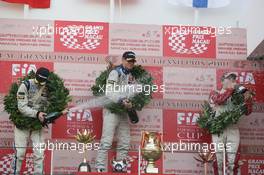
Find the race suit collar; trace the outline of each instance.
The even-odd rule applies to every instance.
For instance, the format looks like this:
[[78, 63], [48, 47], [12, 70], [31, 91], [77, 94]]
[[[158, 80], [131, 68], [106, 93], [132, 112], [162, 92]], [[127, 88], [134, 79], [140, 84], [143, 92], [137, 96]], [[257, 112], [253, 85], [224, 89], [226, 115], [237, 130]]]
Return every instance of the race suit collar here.
[[120, 66], [123, 73], [126, 75], [130, 73], [130, 70], [126, 68], [121, 64]]

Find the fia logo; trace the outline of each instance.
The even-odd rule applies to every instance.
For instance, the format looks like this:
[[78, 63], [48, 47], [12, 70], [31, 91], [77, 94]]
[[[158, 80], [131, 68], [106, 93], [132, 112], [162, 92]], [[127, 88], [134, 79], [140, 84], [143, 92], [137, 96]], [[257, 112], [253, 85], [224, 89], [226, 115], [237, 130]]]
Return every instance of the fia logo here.
[[31, 72], [32, 71], [36, 72], [37, 70], [37, 68], [35, 64], [29, 64], [25, 63], [23, 64], [12, 64], [12, 76], [25, 76]]
[[240, 72], [239, 76], [238, 74], [238, 79], [239, 83], [244, 84], [250, 84], [254, 85], [256, 84], [255, 81], [253, 73], [249, 72]]
[[177, 115], [177, 124], [180, 125], [196, 125], [198, 117], [200, 116], [199, 113], [189, 112], [178, 112]]
[[79, 122], [82, 121], [88, 121], [92, 122], [93, 120], [93, 118], [90, 110], [86, 109], [84, 110], [70, 111], [67, 115], [67, 121], [73, 121], [74, 119]]

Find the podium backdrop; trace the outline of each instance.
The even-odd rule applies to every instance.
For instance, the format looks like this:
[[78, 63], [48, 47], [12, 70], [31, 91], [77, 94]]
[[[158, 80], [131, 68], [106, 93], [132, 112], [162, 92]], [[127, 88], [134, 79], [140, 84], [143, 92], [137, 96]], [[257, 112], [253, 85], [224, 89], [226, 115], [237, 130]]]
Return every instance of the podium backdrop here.
[[[220, 78], [225, 71], [232, 71], [238, 74], [238, 82], [250, 88], [254, 89], [257, 95], [253, 113], [249, 116], [243, 117], [240, 122], [241, 144], [241, 152], [240, 159], [245, 163], [240, 167], [245, 175], [264, 170], [264, 133], [264, 95], [263, 91], [264, 83], [264, 62], [254, 62], [246, 60], [247, 53], [246, 30], [239, 28], [221, 27], [223, 28], [171, 25], [162, 25], [113, 24], [97, 22], [55, 21], [1, 19], [0, 25], [0, 122], [0, 174], [8, 173], [11, 169], [13, 155], [13, 126], [4, 110], [3, 99], [12, 83], [32, 70], [45, 66], [62, 77], [73, 98], [70, 107], [87, 102], [92, 96], [90, 88], [95, 82], [96, 77], [105, 69], [109, 60], [118, 65], [121, 60], [121, 56], [124, 51], [131, 50], [137, 54], [137, 63], [143, 65], [152, 75], [155, 79], [155, 83], [158, 87], [165, 86], [165, 92], [160, 89], [154, 94], [152, 102], [139, 113], [140, 121], [137, 125], [131, 125], [131, 132], [132, 136], [129, 167], [128, 172], [136, 173], [138, 168], [138, 147], [142, 130], [162, 132], [165, 144], [167, 145], [162, 157], [157, 163], [161, 173], [170, 174], [202, 174], [204, 166], [193, 158], [196, 154], [194, 150], [175, 150], [175, 145], [181, 142], [190, 143], [211, 143], [211, 137], [198, 127], [196, 123], [203, 101], [207, 99], [211, 89], [220, 88]], [[75, 173], [79, 164], [82, 160], [83, 151], [74, 138], [78, 130], [88, 129], [96, 135], [96, 142], [89, 147], [88, 158], [93, 169], [102, 127], [102, 109], [86, 109], [69, 113], [67, 116], [62, 117], [46, 130], [47, 148], [45, 159], [45, 170], [48, 174], [51, 170], [55, 173]], [[32, 151], [30, 148], [24, 165], [27, 172], [32, 172]], [[69, 143], [67, 149], [60, 148], [59, 143]], [[143, 160], [140, 164], [142, 169], [147, 165]], [[109, 154], [110, 161], [114, 154], [114, 149]]]

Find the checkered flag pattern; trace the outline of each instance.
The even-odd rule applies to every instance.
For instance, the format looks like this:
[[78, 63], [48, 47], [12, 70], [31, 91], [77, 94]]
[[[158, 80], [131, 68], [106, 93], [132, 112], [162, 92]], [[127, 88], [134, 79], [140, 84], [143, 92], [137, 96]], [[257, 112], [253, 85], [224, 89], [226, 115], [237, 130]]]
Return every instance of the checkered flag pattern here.
[[147, 168], [148, 161], [147, 161], [142, 158], [141, 159], [140, 167], [141, 173], [145, 173], [145, 169]]
[[128, 156], [127, 159], [127, 173], [132, 173], [132, 168], [131, 170], [132, 166], [132, 163], [138, 160], [138, 156]]
[[22, 173], [25, 175], [33, 175], [34, 170], [33, 167], [34, 169], [33, 154], [31, 153], [29, 154], [27, 154], [26, 157], [26, 170]]
[[206, 44], [203, 44], [199, 43], [197, 44], [198, 43], [194, 44], [194, 46], [193, 46], [189, 49], [193, 52], [191, 53], [198, 54], [205, 53], [203, 52], [207, 50]]
[[[15, 160], [15, 154], [8, 154], [0, 158], [0, 174], [3, 175], [7, 175], [14, 174]], [[33, 175], [33, 154], [30, 154], [30, 156], [27, 156], [26, 161], [26, 170], [22, 173], [25, 175]]]
[[[132, 166], [133, 161], [134, 162], [138, 163], [138, 156], [128, 156], [127, 159], [128, 164], [127, 165], [127, 173], [132, 173], [132, 168], [131, 170]], [[146, 170], [147, 164], [148, 162], [141, 157], [140, 168], [141, 173], [145, 173], [145, 168]]]
[[77, 32], [69, 32], [70, 28], [74, 28], [74, 26], [68, 26], [69, 30], [64, 30], [59, 33], [60, 35], [60, 40], [62, 43], [62, 45], [70, 49], [81, 50], [92, 50], [97, 48], [100, 44], [100, 39], [91, 39], [84, 35], [85, 36], [77, 36], [80, 34]]
[[15, 158], [15, 155], [13, 154], [8, 154], [0, 158], [0, 174], [7, 175], [14, 173], [14, 166], [15, 160], [14, 162]]
[[172, 50], [176, 52], [176, 53], [183, 54], [199, 54], [204, 53], [204, 51], [208, 49], [207, 44], [200, 43], [196, 43], [189, 48], [190, 49], [186, 48], [185, 39], [186, 41], [186, 35], [184, 34], [173, 34], [168, 38], [169, 42], [170, 43], [168, 43]]

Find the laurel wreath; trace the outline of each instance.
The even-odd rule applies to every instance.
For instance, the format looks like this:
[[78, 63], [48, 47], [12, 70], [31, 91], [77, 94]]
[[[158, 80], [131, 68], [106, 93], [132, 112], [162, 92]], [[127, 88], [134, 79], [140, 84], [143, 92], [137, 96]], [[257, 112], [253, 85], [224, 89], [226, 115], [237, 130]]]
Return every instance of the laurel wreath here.
[[[105, 95], [106, 85], [106, 81], [108, 77], [109, 74], [114, 67], [110, 65], [107, 69], [100, 74], [99, 77], [96, 78], [95, 85], [92, 86], [91, 89], [94, 96], [103, 96]], [[147, 86], [152, 87], [153, 83], [153, 79], [151, 75], [140, 65], [135, 65], [131, 71], [132, 76], [135, 78], [138, 83], [142, 84], [142, 86], [149, 85]], [[143, 107], [149, 103], [151, 101], [153, 92], [151, 88], [150, 89], [150, 93], [147, 94], [143, 91], [137, 94], [129, 99], [130, 100], [132, 104], [132, 108], [138, 111], [141, 111]], [[114, 103], [107, 104], [105, 107], [113, 113], [117, 114], [121, 114], [127, 112], [127, 109], [122, 105], [121, 104], [112, 102]], [[104, 91], [102, 91], [100, 87], [104, 87]]]
[[217, 116], [215, 116], [216, 113], [207, 101], [204, 102], [202, 112], [200, 116], [197, 121], [198, 124], [201, 128], [206, 129], [212, 134], [219, 134], [223, 133], [224, 129], [233, 124], [236, 124], [243, 115], [247, 113], [247, 109], [244, 98], [243, 94], [236, 92], [234, 92], [231, 97], [231, 102], [233, 106], [232, 109], [225, 111], [221, 113]]
[[[19, 82], [12, 83], [11, 87], [8, 94], [4, 97], [4, 99], [5, 111], [10, 114], [9, 118], [14, 124], [17, 128], [24, 130], [40, 130], [42, 127], [41, 123], [39, 119], [26, 116], [22, 115], [20, 111], [18, 110], [17, 101], [17, 92], [20, 85], [23, 81], [30, 79], [34, 79], [35, 78], [35, 74], [32, 70], [28, 75], [18, 81]], [[43, 106], [40, 110], [45, 113], [56, 112], [64, 110], [67, 106], [68, 102], [71, 101], [71, 97], [69, 95], [69, 89], [65, 88], [63, 80], [56, 74], [52, 72], [50, 74], [46, 85], [47, 89], [47, 106], [45, 111]]]

